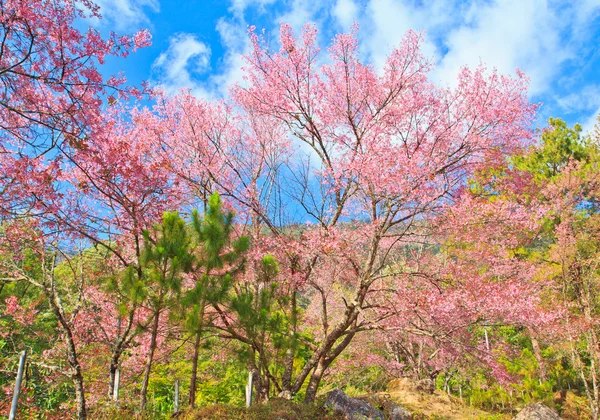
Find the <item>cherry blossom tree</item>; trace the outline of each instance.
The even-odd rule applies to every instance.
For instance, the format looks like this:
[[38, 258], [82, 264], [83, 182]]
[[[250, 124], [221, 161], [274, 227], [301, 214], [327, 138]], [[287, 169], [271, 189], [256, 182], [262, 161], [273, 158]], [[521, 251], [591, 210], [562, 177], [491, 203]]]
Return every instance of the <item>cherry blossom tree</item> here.
[[63, 190], [60, 210], [54, 213], [55, 223], [66, 226], [106, 255], [107, 264], [114, 272], [107, 283], [109, 287], [94, 290], [102, 296], [99, 300], [110, 303], [108, 307], [104, 305], [93, 305], [90, 315], [103, 333], [96, 338], [110, 346], [111, 356], [109, 370], [108, 395], [112, 397], [115, 377], [123, 352], [131, 345], [138, 334], [150, 324], [143, 316], [145, 304], [142, 289], [146, 280], [143, 273], [142, 254], [145, 233], [170, 209], [178, 209], [185, 205], [185, 197], [178, 181], [169, 171], [167, 163], [158, 151], [159, 140], [162, 134], [161, 121], [147, 109], [123, 106], [113, 106], [104, 113], [104, 127], [102, 132], [91, 135], [88, 143], [78, 148], [68, 155], [68, 169], [63, 176], [69, 187]]
[[[57, 365], [49, 367], [60, 372], [71, 380], [75, 388], [75, 396], [77, 408], [77, 417], [84, 420], [87, 416], [86, 400], [80, 348], [80, 339], [77, 334], [76, 321], [85, 302], [84, 290], [88, 281], [85, 266], [89, 264], [89, 259], [85, 257], [83, 249], [70, 247], [70, 252], [65, 252], [64, 237], [46, 235], [34, 224], [16, 222], [18, 226], [5, 229], [1, 238], [0, 247], [3, 256], [0, 262], [0, 276], [3, 281], [18, 282], [25, 282], [41, 291], [52, 315], [56, 321], [59, 341], [49, 353], [57, 353], [65, 356], [69, 367], [61, 370]], [[29, 263], [24, 263], [24, 253], [29, 254]], [[40, 269], [32, 269], [31, 264], [32, 259]], [[59, 247], [59, 237], [63, 244]]]
[[0, 4], [0, 78], [3, 88], [0, 94], [0, 114], [2, 133], [0, 137], [0, 186], [1, 193], [0, 210], [3, 215], [19, 213], [32, 209], [38, 199], [51, 192], [48, 187], [49, 180], [56, 176], [55, 153], [50, 151], [56, 146], [63, 144], [76, 145], [85, 141], [85, 134], [102, 129], [100, 112], [104, 95], [111, 95], [108, 100], [113, 102], [115, 96], [139, 95], [140, 90], [125, 86], [125, 78], [121, 75], [105, 79], [98, 68], [108, 56], [127, 56], [130, 52], [150, 44], [150, 34], [145, 29], [132, 36], [122, 36], [112, 33], [105, 40], [97, 30], [90, 28], [85, 34], [76, 27], [75, 20], [89, 17], [100, 18], [98, 7], [91, 1], [57, 1], [39, 0], [33, 1], [9, 0]]
[[[246, 57], [245, 82], [232, 89], [232, 104], [211, 104], [183, 95], [172, 99], [164, 108], [178, 125], [164, 147], [172, 158], [174, 171], [200, 192], [208, 182], [230, 200], [253, 236], [253, 243], [269, 243], [280, 266], [280, 276], [291, 296], [301, 293], [311, 301], [300, 322], [311, 324], [315, 342], [309, 344], [311, 356], [300, 366], [294, 366], [293, 351], [278, 385], [283, 396], [296, 395], [307, 381], [306, 400], [313, 401], [325, 371], [359, 332], [377, 326], [373, 299], [384, 277], [382, 273], [397, 249], [417, 237], [415, 228], [421, 220], [449, 205], [470, 174], [480, 167], [503, 161], [505, 155], [519, 149], [532, 135], [530, 125], [535, 109], [526, 99], [527, 78], [518, 72], [516, 78], [501, 76], [482, 67], [461, 71], [456, 89], [438, 88], [426, 78], [432, 66], [419, 52], [420, 36], [411, 31], [390, 54], [381, 73], [360, 60], [355, 30], [336, 36], [331, 46], [327, 64], [315, 42], [316, 28], [306, 25], [300, 39], [295, 39], [289, 26], [281, 25], [281, 49], [273, 52], [263, 38], [251, 31], [252, 52]], [[287, 298], [289, 315], [299, 311], [294, 299]], [[293, 228], [294, 223], [306, 223], [305, 227]]]
[[425, 242], [420, 246], [407, 247], [405, 255], [398, 258], [388, 270], [389, 276], [387, 302], [381, 306], [383, 311], [392, 311], [383, 330], [391, 355], [417, 378], [428, 376], [432, 379], [442, 371], [467, 366], [470, 359], [480, 367], [490, 369], [500, 382], [507, 382], [508, 377], [496, 359], [497, 350], [492, 336], [496, 326], [531, 327], [545, 327], [552, 323], [553, 317], [541, 307], [542, 290], [548, 283], [535, 281], [537, 266], [535, 262], [523, 257], [518, 250], [532, 246], [540, 229], [534, 203], [520, 203], [501, 198], [498, 194], [492, 201], [489, 195], [476, 188], [463, 190], [454, 205], [423, 229], [436, 231], [434, 235], [424, 234]]
[[546, 204], [545, 225], [545, 243], [539, 251], [543, 258], [539, 269], [551, 283], [555, 298], [556, 306], [560, 310], [561, 316], [558, 328], [542, 330], [549, 343], [557, 345], [567, 342], [572, 366], [581, 382], [589, 403], [592, 418], [597, 419], [600, 415], [600, 378], [598, 344], [599, 297], [596, 293], [600, 276], [598, 256], [598, 204], [600, 200], [600, 185], [598, 181], [599, 141], [597, 134], [585, 138], [580, 135], [582, 130], [580, 126], [569, 128], [563, 120], [551, 119], [550, 126], [542, 135], [542, 141], [538, 149], [533, 151], [517, 160], [517, 164], [534, 174], [541, 191], [540, 195]]

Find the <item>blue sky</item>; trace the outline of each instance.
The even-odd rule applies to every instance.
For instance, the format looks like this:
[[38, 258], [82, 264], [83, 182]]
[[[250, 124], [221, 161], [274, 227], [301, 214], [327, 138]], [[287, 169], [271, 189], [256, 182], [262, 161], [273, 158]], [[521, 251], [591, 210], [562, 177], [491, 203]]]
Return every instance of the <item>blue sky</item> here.
[[190, 87], [197, 96], [220, 97], [227, 94], [227, 86], [241, 79], [241, 56], [248, 47], [247, 29], [250, 24], [263, 29], [276, 41], [279, 23], [288, 22], [298, 31], [305, 22], [315, 22], [320, 32], [319, 42], [325, 48], [334, 34], [345, 30], [355, 21], [359, 23], [359, 46], [365, 60], [379, 66], [392, 47], [398, 43], [407, 29], [427, 32], [423, 52], [437, 63], [431, 77], [436, 82], [451, 85], [461, 65], [476, 66], [480, 61], [504, 73], [513, 74], [517, 66], [531, 77], [530, 97], [533, 102], [541, 102], [540, 122], [551, 116], [559, 116], [572, 124], [579, 121], [586, 129], [591, 129], [600, 110], [600, 0], [556, 1], [532, 0], [462, 1], [440, 0], [207, 0], [98, 0], [104, 19], [91, 23], [103, 31], [114, 30], [120, 33], [130, 33], [140, 28], [148, 28], [153, 36], [153, 45], [124, 59], [114, 59], [102, 70], [108, 74], [123, 70], [132, 84], [146, 80], [172, 91]]

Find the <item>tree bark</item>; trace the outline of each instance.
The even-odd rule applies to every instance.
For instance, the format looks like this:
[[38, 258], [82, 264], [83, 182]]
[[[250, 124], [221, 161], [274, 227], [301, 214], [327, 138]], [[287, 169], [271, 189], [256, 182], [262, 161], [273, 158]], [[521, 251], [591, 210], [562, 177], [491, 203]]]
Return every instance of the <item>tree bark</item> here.
[[112, 402], [114, 395], [115, 379], [116, 373], [118, 366], [118, 359], [115, 360], [114, 353], [112, 358], [111, 359], [109, 369], [109, 380], [108, 397]]
[[60, 298], [56, 293], [54, 288], [53, 279], [50, 288], [43, 288], [48, 299], [53, 312], [58, 319], [60, 325], [63, 329], [65, 334], [67, 360], [71, 369], [70, 377], [72, 378], [74, 384], [77, 404], [77, 416], [78, 420], [85, 420], [87, 417], [87, 413], [84, 388], [84, 381], [75, 343], [70, 323], [66, 319], [63, 307]]
[[199, 356], [199, 351], [201, 335], [201, 331], [197, 331], [195, 341], [194, 348], [194, 352], [192, 362], [192, 368], [190, 385], [189, 400], [189, 404], [190, 408], [194, 408], [195, 404], [197, 384], [197, 372]]
[[534, 330], [532, 327], [528, 327], [528, 332], [531, 340], [533, 352], [538, 366], [538, 373], [541, 380], [544, 381], [547, 379], [546, 367], [541, 351], [541, 349]]
[[75, 391], [77, 403], [77, 412], [78, 420], [85, 420], [87, 417], [86, 403], [85, 399], [84, 386], [83, 378], [81, 373], [81, 369], [79, 368], [75, 375], [73, 379], [75, 384]]
[[156, 346], [159, 322], [160, 312], [156, 312], [154, 317], [151, 334], [151, 339], [149, 353], [147, 359], [147, 363], [145, 369], [142, 387], [141, 392], [141, 397], [140, 408], [143, 413], [146, 409], [147, 399], [147, 393], [148, 389], [149, 381], [153, 360], [154, 354]]
[[87, 413], [84, 388], [84, 381], [81, 366], [78, 358], [74, 340], [70, 327], [61, 315], [60, 319], [66, 333], [67, 341], [67, 359], [72, 371], [71, 377], [74, 383], [77, 405], [77, 415], [78, 420], [85, 420], [87, 417]]
[[77, 405], [77, 416], [78, 420], [85, 420], [87, 417], [87, 413], [84, 388], [84, 381], [81, 366], [78, 358], [72, 333], [69, 327], [66, 331], [67, 341], [67, 359], [72, 370], [71, 376], [74, 383]]
[[323, 359], [320, 359], [311, 376], [307, 387], [304, 402], [307, 403], [311, 403], [315, 400], [320, 383], [324, 373], [328, 365]]
[[263, 403], [267, 402], [269, 400], [270, 386], [270, 380], [267, 373], [263, 374], [258, 376], [260, 376], [260, 387], [257, 391], [257, 401], [259, 401]]

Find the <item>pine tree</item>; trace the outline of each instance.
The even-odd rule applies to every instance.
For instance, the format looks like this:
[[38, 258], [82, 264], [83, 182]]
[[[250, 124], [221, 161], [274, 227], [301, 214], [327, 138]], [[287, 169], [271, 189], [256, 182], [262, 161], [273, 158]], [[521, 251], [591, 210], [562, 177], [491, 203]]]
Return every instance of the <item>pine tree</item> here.
[[145, 287], [143, 292], [146, 296], [146, 302], [152, 313], [150, 330], [151, 336], [150, 348], [147, 359], [141, 393], [141, 410], [144, 411], [146, 407], [148, 386], [154, 355], [156, 349], [158, 332], [161, 315], [169, 308], [173, 307], [181, 294], [182, 282], [182, 274], [190, 269], [194, 260], [193, 255], [190, 251], [190, 243], [191, 239], [185, 222], [177, 212], [164, 212], [162, 224], [155, 226], [153, 235], [148, 231], [144, 232], [144, 239], [145, 245], [142, 256], [143, 267], [146, 280]]
[[214, 192], [209, 200], [205, 214], [201, 217], [197, 211], [193, 211], [191, 228], [196, 243], [194, 268], [191, 273], [195, 281], [194, 287], [186, 292], [183, 299], [186, 321], [186, 329], [195, 335], [189, 398], [189, 406], [194, 407], [195, 403], [197, 384], [197, 371], [200, 345], [205, 326], [205, 310], [208, 305], [218, 305], [226, 296], [230, 289], [232, 277], [243, 269], [244, 261], [243, 255], [248, 250], [249, 242], [247, 236], [242, 236], [237, 239], [233, 240], [233, 213], [224, 211], [219, 194]]

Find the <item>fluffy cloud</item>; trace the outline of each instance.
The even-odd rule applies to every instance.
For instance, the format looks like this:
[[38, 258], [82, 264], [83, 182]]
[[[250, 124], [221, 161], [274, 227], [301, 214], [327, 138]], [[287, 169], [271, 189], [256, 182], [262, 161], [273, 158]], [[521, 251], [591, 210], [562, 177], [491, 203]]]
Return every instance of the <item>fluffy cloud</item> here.
[[212, 96], [218, 96], [223, 97], [227, 95], [227, 89], [234, 84], [242, 82], [243, 73], [242, 68], [244, 64], [243, 55], [249, 51], [250, 46], [244, 22], [235, 21], [231, 22], [221, 18], [217, 23], [216, 29], [219, 34], [222, 44], [225, 49], [225, 53], [221, 60], [220, 64], [221, 72], [212, 76], [210, 82], [212, 86], [212, 90], [217, 92]]
[[150, 20], [147, 15], [147, 12], [158, 12], [160, 8], [158, 0], [96, 0], [95, 2], [100, 8], [101, 13], [103, 17], [101, 21], [96, 21], [96, 26], [109, 26], [119, 31], [132, 31], [137, 30], [142, 26], [150, 26]]
[[564, 112], [571, 113], [575, 113], [583, 111], [590, 111], [600, 108], [600, 85], [594, 84], [586, 86], [578, 93], [572, 93], [566, 96], [557, 99], [557, 104], [561, 107]]
[[524, 2], [520, 0], [508, 0], [489, 4], [472, 4], [462, 24], [449, 33], [445, 43], [448, 51], [441, 60], [435, 76], [444, 81], [452, 81], [462, 65], [475, 66], [481, 61], [490, 67], [495, 67], [502, 73], [512, 74], [517, 67], [526, 72], [531, 79], [531, 93], [536, 94], [544, 91], [559, 71], [561, 64], [572, 56], [572, 52], [561, 44], [561, 31], [566, 22], [558, 18], [558, 10], [551, 8], [546, 0], [535, 0]]
[[600, 126], [600, 107], [597, 108], [593, 114], [590, 115], [588, 119], [584, 121], [582, 125], [583, 131], [585, 133], [589, 133], [593, 132], [593, 131], [596, 126]]
[[219, 57], [215, 66], [218, 70], [209, 73], [211, 66], [211, 49], [207, 44], [199, 40], [196, 35], [186, 33], [178, 34], [170, 39], [168, 48], [160, 54], [153, 64], [153, 73], [155, 82], [168, 92], [176, 92], [182, 89], [190, 89], [194, 95], [208, 99], [225, 97], [228, 93], [228, 88], [234, 84], [242, 81], [243, 54], [249, 52], [249, 43], [247, 35], [247, 25], [242, 21], [221, 19], [217, 21], [216, 29], [219, 35], [225, 53]]
[[154, 62], [152, 67], [156, 80], [166, 91], [173, 92], [177, 91], [183, 88], [190, 89], [196, 94], [206, 96], [205, 88], [198, 81], [195, 77], [202, 74], [209, 69], [211, 52], [210, 47], [198, 39], [194, 34], [182, 33], [174, 36], [169, 40], [169, 45], [166, 51], [162, 52]]
[[290, 24], [295, 31], [300, 31], [303, 26], [308, 22], [316, 22], [320, 28], [325, 28], [325, 22], [328, 18], [327, 9], [327, 2], [323, 0], [293, 0], [287, 4], [290, 6], [283, 12], [276, 15], [273, 20], [273, 27], [274, 31], [277, 35], [277, 40], [279, 33], [279, 25], [284, 22]]
[[[434, 28], [438, 25], [445, 24], [445, 19], [450, 15], [440, 12], [440, 8], [445, 3], [436, 0], [431, 2], [429, 7], [417, 6], [404, 1], [386, 0], [372, 0], [367, 4], [365, 18], [360, 22], [363, 29], [359, 35], [369, 57], [378, 68], [382, 68], [390, 51], [399, 44], [408, 29], [424, 32]], [[427, 58], [434, 58], [439, 54], [431, 36], [425, 40], [422, 51]]]
[[277, 0], [232, 0], [230, 4], [229, 10], [233, 13], [236, 18], [243, 18], [244, 13], [246, 9], [253, 6], [259, 8], [262, 12], [266, 11], [266, 7], [272, 5]]
[[[600, 0], [583, 0], [576, 4], [563, 0], [433, 0], [425, 2], [408, 0], [230, 0], [228, 14], [218, 20], [215, 28], [219, 35], [223, 53], [213, 61], [217, 73], [203, 74], [197, 70], [207, 68], [210, 57], [210, 49], [195, 37], [179, 35], [173, 39], [168, 49], [155, 62], [155, 69], [163, 72], [160, 78], [169, 86], [178, 87], [186, 86], [203, 95], [226, 96], [228, 85], [242, 80], [242, 55], [248, 51], [247, 27], [249, 23], [265, 29], [271, 40], [277, 40], [279, 23], [288, 22], [297, 31], [308, 21], [315, 21], [321, 32], [320, 42], [327, 42], [333, 34], [341, 29], [345, 30], [356, 20], [360, 25], [360, 46], [363, 57], [380, 69], [391, 49], [398, 44], [408, 28], [426, 33], [422, 52], [438, 64], [431, 77], [436, 81], [453, 85], [460, 68], [465, 65], [475, 67], [481, 62], [490, 68], [495, 67], [502, 73], [513, 74], [516, 68], [523, 70], [531, 79], [531, 93], [535, 100], [551, 100], [555, 107], [565, 112], [590, 112], [600, 107], [591, 91], [575, 95], [560, 94], [556, 87], [572, 92], [574, 87], [581, 83], [576, 71], [583, 50], [594, 52], [593, 28], [600, 14]], [[128, 4], [126, 0], [101, 0]], [[142, 0], [148, 4], [157, 0]], [[252, 23], [246, 20], [252, 15]]]
[[358, 19], [358, 15], [359, 9], [356, 3], [352, 0], [337, 0], [332, 9], [332, 14], [343, 29], [346, 29], [352, 25]]

